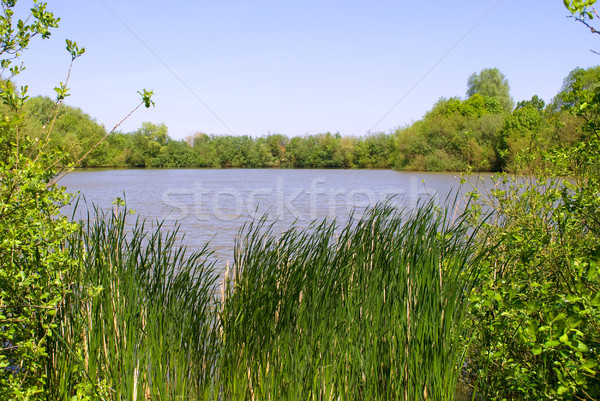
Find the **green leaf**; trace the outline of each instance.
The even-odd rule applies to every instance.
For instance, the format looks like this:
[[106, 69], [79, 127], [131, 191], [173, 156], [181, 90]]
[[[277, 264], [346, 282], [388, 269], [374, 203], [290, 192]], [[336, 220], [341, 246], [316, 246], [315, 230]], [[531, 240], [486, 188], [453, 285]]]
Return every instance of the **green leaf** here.
[[598, 270], [598, 262], [595, 260], [591, 260], [589, 264], [589, 266], [587, 274], [587, 278], [590, 282], [592, 280], [596, 277]]
[[590, 304], [595, 307], [600, 307], [600, 292], [597, 292], [597, 293], [593, 295], [590, 301]]
[[526, 330], [531, 336], [536, 336], [538, 332], [538, 329], [537, 322], [532, 320], [528, 323]]
[[153, 91], [148, 91], [145, 89], [143, 89], [143, 92], [138, 91], [138, 92], [142, 97], [142, 101], [145, 107], [148, 108], [151, 106], [155, 106], [155, 103], [150, 98], [154, 95]]
[[578, 342], [577, 347], [578, 350], [585, 353], [589, 352], [589, 348], [586, 345], [586, 344], [582, 342]]

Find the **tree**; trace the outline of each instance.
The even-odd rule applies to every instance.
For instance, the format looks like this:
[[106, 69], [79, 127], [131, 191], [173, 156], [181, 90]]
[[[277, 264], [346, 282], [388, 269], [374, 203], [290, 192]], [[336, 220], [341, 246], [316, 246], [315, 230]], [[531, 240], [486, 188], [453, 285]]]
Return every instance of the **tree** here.
[[169, 140], [166, 145], [161, 148], [158, 156], [157, 165], [158, 167], [181, 168], [195, 166], [196, 156], [192, 149], [188, 146], [186, 142], [182, 140]]
[[[69, 155], [69, 160], [74, 161], [78, 160], [103, 138], [106, 136], [106, 130], [88, 115], [78, 108], [62, 105], [57, 114], [50, 137], [50, 146], [62, 150]], [[24, 106], [25, 116], [24, 133], [34, 139], [43, 131], [46, 124], [52, 120], [55, 103], [51, 98], [38, 96], [27, 100]], [[88, 158], [81, 161], [81, 167], [88, 167]]]
[[578, 68], [573, 69], [564, 80], [560, 91], [553, 99], [550, 107], [552, 111], [557, 112], [563, 109], [568, 109], [573, 107], [577, 104], [581, 103], [581, 94], [585, 91], [593, 90], [600, 86], [600, 66], [597, 66], [586, 69]]
[[[514, 172], [521, 171], [525, 171], [529, 167], [537, 167], [531, 163], [538, 158], [542, 150], [548, 149], [547, 142], [549, 135], [543, 135], [546, 126], [545, 121], [542, 111], [535, 106], [534, 103], [520, 102], [520, 106], [511, 114], [506, 116], [501, 130], [499, 134], [498, 152], [500, 156], [502, 165], [502, 169]], [[524, 157], [526, 165], [518, 165], [519, 159]]]
[[539, 96], [538, 95], [534, 95], [531, 99], [532, 100], [526, 100], [518, 102], [516, 109], [519, 109], [525, 107], [530, 106], [541, 112], [543, 111], [545, 107], [545, 103], [543, 99], [539, 98]]
[[279, 134], [272, 134], [267, 136], [266, 140], [269, 150], [271, 154], [274, 159], [275, 166], [279, 167], [286, 164], [287, 160], [286, 155], [286, 147], [289, 140], [286, 136]]
[[202, 133], [197, 133], [185, 139], [190, 147], [191, 146], [196, 156], [195, 167], [210, 167], [215, 168], [220, 166], [220, 159], [212, 139], [209, 135]]
[[291, 138], [287, 146], [286, 151], [290, 165], [295, 168], [309, 168], [314, 167], [313, 158], [315, 147], [314, 136], [307, 136], [305, 137], [295, 137]]
[[[52, 29], [58, 26], [59, 19], [46, 9], [46, 3], [33, 1], [28, 15], [16, 20], [15, 14], [16, 0], [0, 0], [0, 100], [3, 104], [0, 121], [0, 357], [0, 400], [44, 400], [50, 398], [46, 395], [48, 367], [51, 359], [47, 352], [47, 346], [55, 334], [57, 313], [64, 305], [65, 295], [74, 288], [69, 280], [71, 272], [80, 261], [71, 254], [66, 242], [78, 227], [61, 215], [60, 209], [72, 199], [56, 182], [59, 167], [69, 164], [65, 153], [51, 146], [51, 137], [63, 101], [68, 94], [68, 79], [55, 88], [57, 99], [52, 107], [51, 118], [36, 133], [28, 133], [24, 128], [25, 114], [23, 108], [27, 98], [27, 86], [16, 88], [12, 81], [23, 69], [20, 57], [34, 37], [48, 38]], [[86, 51], [71, 40], [66, 40], [67, 50], [71, 58], [71, 64]], [[150, 106], [152, 93], [144, 90], [141, 104]]]
[[164, 146], [170, 138], [168, 134], [168, 130], [167, 126], [163, 123], [158, 125], [150, 122], [143, 122], [141, 128], [135, 132], [144, 136], [149, 140], [156, 142], [161, 146]]
[[506, 112], [510, 112], [514, 107], [514, 103], [510, 95], [510, 87], [508, 81], [502, 73], [496, 68], [488, 68], [482, 70], [479, 74], [473, 73], [468, 80], [467, 96], [470, 97], [477, 93], [481, 94], [483, 96], [497, 99], [500, 103]]

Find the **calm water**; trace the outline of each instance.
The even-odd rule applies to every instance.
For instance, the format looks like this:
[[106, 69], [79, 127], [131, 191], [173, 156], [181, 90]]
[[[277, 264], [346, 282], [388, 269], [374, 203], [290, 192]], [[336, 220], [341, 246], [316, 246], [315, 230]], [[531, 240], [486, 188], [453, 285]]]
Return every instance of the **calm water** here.
[[[282, 230], [295, 221], [298, 226], [307, 226], [312, 221], [325, 218], [343, 223], [352, 209], [359, 215], [367, 206], [394, 195], [393, 202], [403, 207], [414, 207], [418, 201], [432, 197], [442, 204], [448, 193], [459, 189], [460, 175], [451, 173], [426, 173], [398, 172], [386, 170], [275, 170], [229, 169], [225, 170], [203, 169], [167, 169], [163, 170], [85, 170], [72, 172], [61, 180], [61, 184], [67, 187], [70, 192], [79, 192], [86, 197], [88, 204], [93, 203], [103, 208], [110, 208], [114, 199], [118, 197], [125, 198], [130, 209], [136, 209], [136, 214], [151, 221], [164, 220], [167, 227], [173, 227], [178, 221], [181, 226], [180, 232], [185, 235], [184, 241], [191, 249], [198, 249], [209, 241], [218, 258], [232, 261], [234, 241], [240, 227], [247, 221], [260, 218], [267, 212], [270, 220], [276, 222], [276, 230]], [[77, 215], [81, 219], [85, 213], [81, 209]]]

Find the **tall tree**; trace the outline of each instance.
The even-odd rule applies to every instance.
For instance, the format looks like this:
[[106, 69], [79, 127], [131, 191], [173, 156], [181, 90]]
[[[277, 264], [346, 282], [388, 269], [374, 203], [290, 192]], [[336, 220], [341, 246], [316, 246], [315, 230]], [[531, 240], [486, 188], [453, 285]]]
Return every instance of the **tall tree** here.
[[569, 109], [581, 103], [581, 94], [587, 91], [592, 91], [596, 88], [600, 87], [600, 66], [597, 66], [588, 68], [589, 69], [576, 68], [570, 72], [568, 76], [564, 79], [562, 87], [560, 91], [552, 101], [550, 107], [552, 111], [556, 112], [562, 109]]
[[467, 85], [467, 96], [470, 97], [477, 93], [481, 94], [483, 96], [497, 99], [500, 103], [505, 111], [509, 112], [513, 110], [514, 106], [514, 102], [510, 95], [510, 88], [507, 78], [496, 68], [488, 68], [482, 70], [479, 74], [474, 73], [469, 77]]

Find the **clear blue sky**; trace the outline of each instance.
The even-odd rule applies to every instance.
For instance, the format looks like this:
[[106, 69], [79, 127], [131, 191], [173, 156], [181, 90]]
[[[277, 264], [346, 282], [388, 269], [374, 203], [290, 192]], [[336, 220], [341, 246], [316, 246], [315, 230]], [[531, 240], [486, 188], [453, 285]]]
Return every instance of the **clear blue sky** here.
[[440, 97], [464, 96], [469, 75], [486, 67], [498, 67], [508, 79], [515, 102], [537, 94], [548, 102], [559, 89], [565, 76], [574, 68], [600, 64], [600, 57], [591, 53], [590, 49], [600, 50], [600, 38], [569, 18], [561, 0], [385, 1], [350, 1], [178, 0], [170, 2], [150, 0], [48, 0], [48, 6], [61, 20], [61, 27], [49, 41], [36, 41], [25, 57], [27, 69], [18, 82], [30, 84], [30, 95], [54, 96], [53, 87], [65, 78], [69, 58], [63, 44], [67, 37], [86, 47], [87, 53], [75, 63], [70, 84], [72, 96], [66, 99], [111, 129], [138, 101], [137, 90], [154, 89], [156, 108], [140, 110], [121, 127], [124, 132], [134, 131], [145, 121], [167, 124], [171, 137], [180, 139], [195, 132], [260, 136], [273, 132], [291, 136], [339, 131], [342, 135], [363, 135], [370, 131], [387, 132], [420, 119]]

